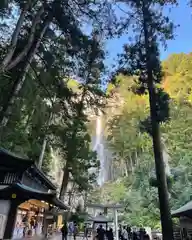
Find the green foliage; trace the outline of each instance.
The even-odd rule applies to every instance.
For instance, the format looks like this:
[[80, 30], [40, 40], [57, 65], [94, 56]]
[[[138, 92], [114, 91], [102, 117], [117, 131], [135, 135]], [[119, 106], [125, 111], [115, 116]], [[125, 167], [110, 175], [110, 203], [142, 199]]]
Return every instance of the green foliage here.
[[[88, 121], [87, 109], [95, 110], [101, 107], [100, 100], [104, 95], [100, 88], [101, 84], [101, 76], [104, 69], [103, 61], [105, 57], [102, 47], [102, 41], [96, 39], [100, 32], [95, 30], [94, 21], [100, 17], [105, 7], [102, 1], [93, 3], [86, 1], [75, 1], [69, 6], [68, 2], [62, 0], [44, 1], [39, 0], [35, 1], [21, 1], [14, 0], [0, 2], [0, 15], [4, 24], [0, 25], [0, 115], [0, 145], [10, 150], [34, 159], [38, 162], [45, 139], [46, 145], [42, 169], [49, 174], [51, 170], [51, 150], [59, 152], [64, 167], [67, 161], [71, 174], [80, 191], [88, 190], [97, 179], [97, 170], [99, 166], [95, 152], [91, 152], [90, 137], [87, 129]], [[83, 31], [87, 21], [93, 31], [90, 35]], [[90, 173], [90, 169], [95, 169], [94, 173]], [[99, 9], [103, 6], [102, 12]], [[10, 22], [9, 27], [6, 22]]]
[[[142, 96], [134, 95], [130, 87], [134, 81], [129, 77], [120, 75], [121, 82], [114, 87], [113, 97], [123, 98], [123, 105], [119, 106], [121, 110], [120, 115], [113, 114], [109, 116], [108, 129], [107, 133], [109, 145], [114, 154], [112, 162], [117, 173], [113, 181], [96, 190], [89, 197], [90, 201], [103, 203], [110, 202], [116, 202], [124, 204], [125, 208], [120, 215], [120, 219], [137, 226], [150, 226], [153, 228], [160, 228], [160, 220], [156, 178], [154, 171], [153, 153], [151, 147], [151, 140], [149, 136], [140, 129], [140, 123], [148, 114], [148, 110], [147, 95]], [[169, 100], [170, 108], [170, 120], [161, 124], [162, 137], [166, 146], [169, 157], [169, 165], [171, 169], [171, 176], [167, 179], [169, 188], [171, 208], [176, 209], [191, 200], [192, 182], [191, 156], [192, 128], [192, 106], [188, 96], [190, 95], [188, 87], [188, 81], [184, 81], [186, 77], [177, 79], [178, 74], [176, 70], [172, 70], [171, 75], [167, 73], [173, 64], [175, 69], [180, 68], [181, 59], [186, 57], [189, 63], [192, 60], [191, 54], [174, 54], [162, 63], [164, 75], [162, 85], [170, 95], [171, 99]], [[127, 176], [118, 170], [122, 161], [128, 163], [123, 165], [123, 170], [127, 167], [128, 174]], [[182, 67], [184, 72], [190, 72], [192, 67], [188, 64]], [[181, 94], [177, 94], [171, 89], [179, 89], [182, 83]], [[180, 59], [176, 63], [171, 59]]]

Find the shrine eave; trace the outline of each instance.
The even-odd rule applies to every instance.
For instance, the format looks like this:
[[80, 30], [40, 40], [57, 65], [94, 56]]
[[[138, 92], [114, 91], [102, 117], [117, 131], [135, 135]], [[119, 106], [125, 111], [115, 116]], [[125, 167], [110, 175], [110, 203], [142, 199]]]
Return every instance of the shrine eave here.
[[119, 209], [123, 208], [123, 205], [117, 204], [97, 204], [91, 203], [86, 205], [88, 206], [86, 207], [94, 208], [103, 209], [107, 208], [112, 209]]
[[187, 217], [192, 218], [192, 201], [189, 202], [178, 209], [171, 212], [172, 217]]
[[0, 162], [1, 168], [14, 169], [14, 170], [18, 169], [19, 171], [23, 171], [27, 169], [34, 164], [34, 161], [27, 158], [21, 157], [3, 148], [0, 148]]
[[50, 193], [37, 190], [29, 187], [23, 184], [19, 183], [15, 183], [15, 184], [4, 187], [0, 189], [0, 199], [6, 200], [10, 200], [12, 199], [17, 200], [17, 199], [22, 202], [24, 202], [30, 199], [36, 199], [42, 201], [44, 201], [57, 207], [61, 209], [67, 210], [68, 208], [66, 205], [57, 198], [55, 193]]
[[39, 179], [40, 179], [44, 182], [46, 183], [49, 188], [49, 189], [54, 190], [56, 191], [57, 187], [53, 184], [43, 172], [43, 171], [38, 168], [36, 164], [34, 164], [34, 166], [33, 164], [29, 170], [32, 174], [33, 176], [33, 174], [35, 175], [37, 174]]

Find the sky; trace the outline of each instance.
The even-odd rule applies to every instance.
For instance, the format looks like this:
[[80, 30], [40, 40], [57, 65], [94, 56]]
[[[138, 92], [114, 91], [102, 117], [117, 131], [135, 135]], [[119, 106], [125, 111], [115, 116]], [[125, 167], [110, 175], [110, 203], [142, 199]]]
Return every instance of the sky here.
[[[172, 40], [168, 42], [168, 46], [166, 50], [162, 48], [160, 49], [161, 57], [162, 60], [167, 58], [170, 54], [174, 53], [178, 53], [182, 52], [187, 53], [192, 52], [192, 8], [190, 8], [187, 4], [187, 0], [179, 0], [179, 6], [177, 7], [173, 7], [170, 13], [169, 14], [170, 19], [177, 25], [181, 25], [176, 29], [175, 36], [175, 40]], [[109, 53], [109, 56], [107, 60], [107, 65], [110, 66], [114, 63], [114, 59], [116, 58], [117, 54], [122, 52], [122, 46], [127, 42], [128, 36], [124, 35], [120, 39], [116, 39], [110, 40], [106, 43], [106, 49]]]

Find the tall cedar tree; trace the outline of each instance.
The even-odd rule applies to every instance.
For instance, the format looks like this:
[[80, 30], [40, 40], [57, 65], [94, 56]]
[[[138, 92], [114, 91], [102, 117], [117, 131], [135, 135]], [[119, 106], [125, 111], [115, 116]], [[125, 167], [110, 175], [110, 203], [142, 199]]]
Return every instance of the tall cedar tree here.
[[146, 119], [142, 124], [147, 132], [152, 136], [153, 144], [153, 148], [155, 160], [156, 174], [158, 185], [158, 190], [160, 206], [161, 221], [163, 237], [164, 240], [168, 240], [173, 239], [173, 233], [172, 222], [169, 204], [168, 195], [167, 178], [166, 176], [163, 158], [160, 131], [160, 123], [168, 119], [168, 115], [169, 111], [168, 104], [169, 97], [162, 89], [157, 86], [161, 83], [162, 76], [161, 67], [159, 59], [158, 42], [163, 42], [164, 45], [167, 39], [171, 39], [173, 36], [173, 25], [168, 18], [163, 15], [163, 9], [167, 3], [174, 3], [170, 1], [148, 0], [129, 0], [125, 1], [118, 1], [123, 2], [128, 6], [128, 13], [125, 26], [132, 28], [135, 38], [131, 44], [124, 46], [125, 53], [123, 54], [120, 63], [123, 71], [133, 75], [137, 75], [138, 79], [137, 86], [135, 90], [137, 94], [142, 94], [149, 93], [150, 113], [150, 118]]
[[[104, 52], [101, 47], [99, 42], [98, 35], [97, 30], [93, 35], [92, 39], [88, 39], [85, 43], [85, 49], [84, 53], [82, 57], [82, 62], [79, 62], [78, 69], [78, 76], [81, 80], [80, 89], [80, 93], [77, 97], [75, 106], [76, 112], [68, 125], [68, 137], [65, 142], [66, 162], [64, 169], [64, 175], [60, 195], [61, 199], [63, 199], [67, 188], [70, 172], [74, 178], [78, 177], [74, 167], [78, 162], [78, 158], [86, 158], [85, 155], [87, 155], [87, 158], [94, 160], [94, 153], [88, 153], [86, 142], [89, 142], [91, 140], [85, 141], [86, 135], [83, 137], [82, 131], [86, 132], [86, 123], [88, 122], [87, 115], [87, 111], [97, 111], [98, 108], [102, 107], [102, 103], [103, 93], [101, 90], [101, 77], [104, 70], [104, 66], [103, 62], [104, 58]], [[82, 147], [82, 154], [79, 150], [79, 145], [83, 144]], [[79, 181], [79, 179], [76, 180]]]

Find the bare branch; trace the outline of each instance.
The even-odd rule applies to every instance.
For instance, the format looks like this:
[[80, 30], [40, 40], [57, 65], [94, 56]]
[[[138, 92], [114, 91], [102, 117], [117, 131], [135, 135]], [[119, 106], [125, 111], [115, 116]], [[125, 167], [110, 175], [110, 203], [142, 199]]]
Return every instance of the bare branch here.
[[8, 65], [6, 70], [10, 70], [14, 67], [20, 62], [22, 61], [27, 54], [31, 47], [33, 43], [35, 37], [36, 27], [39, 22], [40, 22], [41, 16], [42, 15], [44, 11], [44, 7], [42, 6], [37, 13], [33, 21], [30, 34], [27, 45], [25, 47], [21, 53]]
[[8, 65], [12, 58], [15, 51], [18, 40], [18, 38], [20, 31], [21, 28], [24, 20], [25, 15], [30, 6], [31, 2], [31, 0], [28, 0], [25, 5], [24, 8], [21, 13], [16, 25], [14, 32], [13, 31], [11, 42], [8, 53], [7, 54], [0, 66], [0, 71], [4, 71], [7, 65]]

